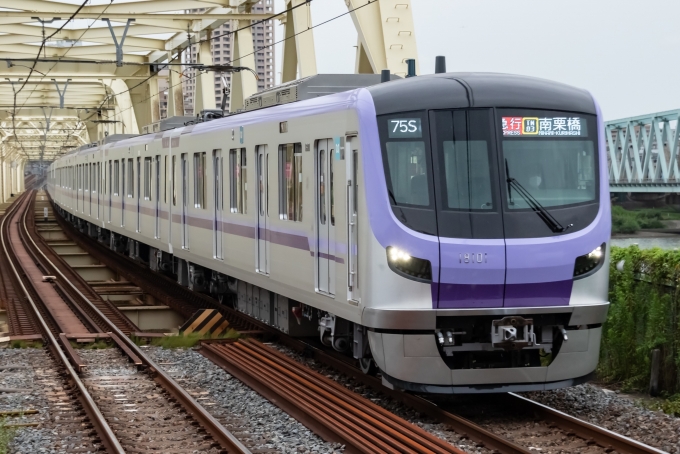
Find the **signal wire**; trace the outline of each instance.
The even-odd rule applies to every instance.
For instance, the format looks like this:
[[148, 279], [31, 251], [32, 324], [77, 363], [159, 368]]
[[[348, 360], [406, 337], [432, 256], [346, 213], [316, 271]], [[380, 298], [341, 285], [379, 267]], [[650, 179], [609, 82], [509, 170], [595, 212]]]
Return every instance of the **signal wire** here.
[[[27, 77], [20, 89], [14, 94], [12, 119], [13, 125], [13, 133], [16, 142], [16, 124], [15, 119], [17, 108], [17, 96], [23, 89], [28, 82], [33, 72], [38, 72], [43, 76], [40, 80], [42, 81], [57, 65], [66, 55], [83, 37], [108, 9], [113, 4], [114, 0], [110, 0], [110, 2], [100, 13], [97, 18], [91, 22], [88, 26], [63, 54], [57, 60], [48, 70], [45, 74], [39, 72], [35, 68], [40, 58], [40, 54], [46, 45], [47, 41], [64, 29], [67, 24], [71, 22], [88, 2], [90, 0], [85, 0], [75, 12], [54, 33], [43, 39], [40, 48]], [[23, 102], [21, 109], [26, 103], [37, 88], [37, 84]], [[22, 142], [19, 143], [24, 154], [28, 157]], [[46, 123], [45, 128], [48, 128]]]
[[[339, 15], [294, 34], [288, 37], [271, 44], [261, 47], [259, 50], [230, 61], [230, 64], [241, 59], [259, 52], [260, 50], [268, 48], [294, 38], [301, 34], [312, 30], [322, 25], [326, 24], [360, 9], [377, 2], [380, 0], [369, 0], [366, 4], [359, 6]], [[139, 104], [160, 95], [160, 93], [156, 94], [153, 94], [135, 103], [129, 107], [119, 112], [119, 115], [135, 106], [133, 105]], [[181, 84], [183, 82], [180, 82], [168, 87], [168, 90]], [[198, 75], [187, 76], [187, 80], [195, 79]], [[300, 4], [302, 5], [307, 4], [307, 2]], [[233, 32], [239, 31], [237, 29]]]

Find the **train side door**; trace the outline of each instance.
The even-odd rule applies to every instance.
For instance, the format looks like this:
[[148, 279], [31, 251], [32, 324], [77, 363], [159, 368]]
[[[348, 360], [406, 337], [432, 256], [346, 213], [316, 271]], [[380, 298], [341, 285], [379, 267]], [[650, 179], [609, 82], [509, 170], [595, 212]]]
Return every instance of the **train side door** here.
[[162, 197], [161, 192], [161, 156], [156, 154], [155, 161], [155, 201], [156, 199], [155, 208], [155, 238], [158, 239], [160, 238], [160, 222], [161, 200]]
[[316, 161], [316, 183], [317, 217], [316, 222], [317, 232], [316, 251], [315, 255], [317, 272], [317, 288], [319, 292], [331, 295], [335, 294], [335, 252], [334, 248], [335, 228], [335, 215], [334, 211], [333, 182], [334, 143], [332, 139], [317, 140]]
[[269, 250], [268, 219], [268, 195], [269, 157], [266, 145], [258, 145], [256, 153], [257, 187], [257, 218], [258, 220], [256, 232], [257, 240], [257, 272], [263, 274], [269, 275]]
[[127, 195], [126, 176], [126, 159], [120, 159], [121, 165], [121, 185], [120, 189], [121, 205], [121, 227], [125, 227], [126, 195]]
[[346, 171], [347, 179], [346, 183], [347, 193], [346, 199], [347, 215], [347, 245], [347, 276], [348, 300], [359, 301], [358, 270], [358, 177], [359, 159], [358, 152], [355, 148], [358, 141], [356, 136], [347, 138], [345, 149], [346, 149]]
[[113, 181], [113, 171], [112, 167], [114, 162], [110, 159], [107, 163], [108, 171], [108, 188], [107, 186], [108, 192], [108, 222], [110, 223], [112, 219], [112, 210], [113, 188], [114, 190]]
[[[141, 184], [142, 182], [141, 177], [142, 173], [141, 168], [141, 159], [139, 156], [137, 159], [137, 178], [136, 187], [137, 193], [136, 191], [137, 199], [137, 218], [136, 231], [140, 233], [141, 221], [141, 196], [142, 188]], [[134, 192], [134, 186], [133, 189]]]
[[86, 169], [87, 167], [86, 187], [88, 191], [89, 203], [89, 213], [88, 211], [89, 216], [92, 216], [92, 194], [94, 190], [94, 184], [95, 180], [93, 177], [94, 167], [94, 163], [88, 163]]
[[213, 233], [214, 237], [213, 241], [214, 249], [214, 258], [221, 260], [223, 259], [223, 235], [221, 229], [223, 218], [223, 174], [223, 159], [221, 150], [214, 150], [213, 154], [214, 196], [213, 194], [214, 208], [214, 212]]
[[188, 161], [187, 154], [183, 153], [181, 156], [181, 179], [182, 191], [181, 224], [182, 248], [188, 249], [189, 245], [187, 218], [188, 216], [188, 181], [187, 183], [188, 175]]

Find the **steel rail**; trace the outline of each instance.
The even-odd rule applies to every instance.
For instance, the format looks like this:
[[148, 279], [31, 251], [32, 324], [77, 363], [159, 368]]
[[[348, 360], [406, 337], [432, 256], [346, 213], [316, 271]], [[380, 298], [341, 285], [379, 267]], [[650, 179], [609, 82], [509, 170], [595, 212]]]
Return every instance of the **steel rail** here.
[[299, 340], [284, 334], [279, 337], [279, 341], [287, 347], [300, 353], [311, 354], [314, 359], [364, 384], [375, 391], [382, 393], [399, 402], [444, 424], [448, 425], [456, 432], [484, 446], [488, 449], [504, 454], [531, 454], [532, 451], [489, 431], [469, 420], [444, 410], [435, 404], [419, 396], [392, 389], [383, 385], [381, 380], [373, 376], [367, 375], [357, 367], [344, 360]]
[[[79, 295], [84, 303], [103, 320], [107, 328], [126, 344], [129, 349], [137, 355], [153, 374], [153, 378], [181, 404], [187, 412], [193, 416], [223, 448], [233, 453], [251, 454], [250, 450], [246, 447], [214, 417], [209, 413], [180, 385], [148, 356], [95, 306], [51, 261], [37, 246], [29, 234], [28, 238], [44, 258], [61, 278]], [[23, 227], [28, 232], [24, 216]]]
[[[24, 284], [7, 247], [6, 238], [10, 234], [5, 232], [7, 219], [15, 217], [16, 212], [22, 204], [25, 206], [31, 192], [26, 192], [13, 206], [11, 212], [4, 216], [0, 224], [0, 240], [12, 270], [18, 281], [20, 287], [24, 293], [27, 301], [30, 305], [47, 341], [54, 355], [60, 360], [79, 391], [79, 399], [95, 428], [107, 452], [121, 454], [125, 453], [117, 438], [76, 372], [73, 368], [40, 312], [30, 293]], [[10, 244], [12, 252], [16, 255], [14, 247]]]
[[[26, 235], [37, 240], [33, 240], [33, 244], [37, 245], [41, 255], [53, 257], [51, 263], [67, 273], [69, 282], [77, 286], [88, 300], [100, 308], [108, 318], [127, 334], [138, 330], [135, 324], [126, 317], [112, 302], [103, 299], [94, 291], [83, 277], [69, 266], [67, 262], [57, 254], [53, 250], [38, 231], [35, 221], [35, 199], [32, 203], [33, 209], [27, 210], [27, 221], [33, 228], [29, 231], [21, 232]], [[100, 326], [102, 322], [93, 314], [89, 313], [75, 302], [75, 299], [80, 299], [80, 295], [73, 295], [69, 290], [71, 289], [60, 286], [57, 281], [58, 292], [63, 293], [64, 299], [78, 314], [82, 321], [86, 321], [90, 324], [94, 323], [94, 331], [101, 331]], [[37, 257], [36, 253], [31, 249], [31, 254], [36, 255], [35, 260], [41, 263], [41, 265], [49, 275], [55, 275], [54, 266], [48, 266]]]
[[217, 364], [267, 397], [324, 438], [332, 442], [342, 442], [350, 451], [370, 453], [374, 452], [399, 453], [403, 452], [426, 453], [446, 453], [465, 454], [462, 450], [418, 427], [319, 373], [312, 370], [283, 354], [252, 339], [210, 344], [206, 347]]
[[591, 440], [600, 446], [606, 449], [613, 449], [622, 454], [664, 454], [665, 451], [652, 447], [599, 426], [587, 422], [560, 411], [519, 395], [511, 392], [506, 394], [512, 404], [525, 408], [529, 411], [537, 413], [544, 419], [552, 422], [562, 429], [570, 431], [582, 438], [587, 440]]

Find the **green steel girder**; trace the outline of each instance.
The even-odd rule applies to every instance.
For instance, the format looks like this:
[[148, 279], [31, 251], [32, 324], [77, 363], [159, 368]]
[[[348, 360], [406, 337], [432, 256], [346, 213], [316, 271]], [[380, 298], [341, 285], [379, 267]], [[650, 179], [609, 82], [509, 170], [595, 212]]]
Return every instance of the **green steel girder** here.
[[680, 109], [610, 121], [605, 123], [605, 131], [608, 154], [610, 188], [623, 192], [680, 192], [680, 169], [678, 163], [678, 155], [680, 151], [680, 131], [677, 126], [680, 119]]

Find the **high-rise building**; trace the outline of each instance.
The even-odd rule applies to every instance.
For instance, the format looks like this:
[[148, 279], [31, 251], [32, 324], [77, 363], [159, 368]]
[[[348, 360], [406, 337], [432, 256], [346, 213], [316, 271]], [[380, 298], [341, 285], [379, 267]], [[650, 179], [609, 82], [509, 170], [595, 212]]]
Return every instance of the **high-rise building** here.
[[[274, 40], [274, 20], [267, 20], [252, 27], [253, 45], [255, 53], [255, 70], [258, 75], [258, 92], [274, 86], [275, 59], [273, 46]], [[228, 21], [212, 32], [211, 50], [214, 64], [230, 65], [232, 61], [232, 53], [234, 42], [233, 36], [230, 32], [235, 25], [235, 21]], [[184, 70], [183, 87], [185, 115], [194, 115], [195, 70], [191, 69]], [[273, 0], [261, 0], [256, 4], [252, 8], [252, 13], [273, 13]], [[214, 75], [216, 106], [221, 106], [223, 87], [220, 73]], [[197, 45], [193, 45], [184, 52], [183, 61], [188, 62], [196, 62]], [[231, 74], [225, 72], [224, 76], [229, 85], [231, 82]], [[199, 12], [203, 10], [191, 10], [191, 12]], [[235, 66], [239, 66], [239, 62], [234, 62]], [[227, 99], [226, 107], [230, 106]]]

